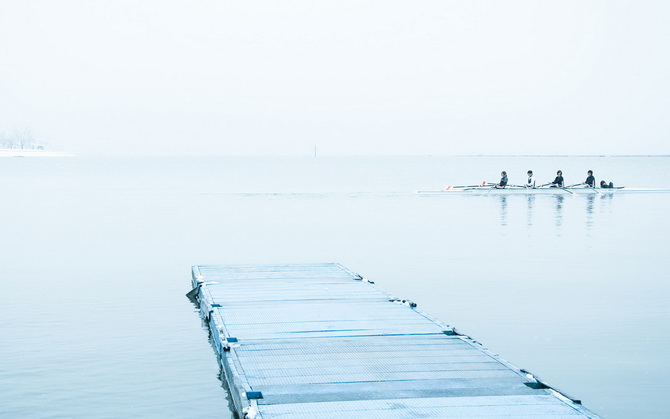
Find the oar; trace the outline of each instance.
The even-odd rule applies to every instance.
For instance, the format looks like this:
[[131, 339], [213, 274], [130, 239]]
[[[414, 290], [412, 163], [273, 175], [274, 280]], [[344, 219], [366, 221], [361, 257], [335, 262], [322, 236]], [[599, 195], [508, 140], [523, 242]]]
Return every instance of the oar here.
[[469, 190], [494, 189], [495, 187], [495, 185], [491, 184], [491, 185], [482, 186], [468, 187], [461, 190], [465, 191]]
[[477, 186], [482, 187], [494, 187], [498, 185], [498, 183], [496, 182], [490, 182], [484, 181], [479, 185]]
[[483, 186], [484, 185], [481, 184], [477, 185], [464, 185], [448, 186], [446, 189], [466, 188], [471, 188]]
[[595, 189], [595, 187], [591, 188], [590, 189], [599, 196], [602, 196], [602, 193], [601, 193]]
[[602, 196], [602, 194], [596, 190], [595, 191], [595, 186], [593, 187], [589, 186], [586, 184], [582, 182], [577, 184], [568, 186], [568, 187], [572, 187], [581, 186], [584, 188], [590, 189], [596, 194], [600, 196]]
[[574, 192], [568, 190], [564, 187], [561, 187], [563, 188], [559, 188], [562, 190], [571, 194], [571, 195], [575, 195]]
[[488, 183], [489, 184], [493, 184], [490, 182], [483, 181], [481, 184], [473, 185], [462, 185], [448, 186], [444, 189], [447, 190], [454, 189], [459, 188], [457, 189], [467, 188], [471, 188], [486, 187]]

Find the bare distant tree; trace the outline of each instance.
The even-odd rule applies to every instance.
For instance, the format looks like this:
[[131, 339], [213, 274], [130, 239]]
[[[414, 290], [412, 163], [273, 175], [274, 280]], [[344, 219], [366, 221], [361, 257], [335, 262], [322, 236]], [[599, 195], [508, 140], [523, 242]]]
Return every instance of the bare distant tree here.
[[0, 132], [0, 147], [10, 149], [14, 149], [18, 148], [23, 149], [28, 149], [43, 148], [44, 142], [36, 139], [32, 131], [28, 128], [24, 128], [22, 129], [15, 129], [10, 133]]
[[12, 135], [16, 144], [21, 149], [35, 148], [36, 143], [35, 138], [31, 130], [27, 128], [23, 128], [25, 129], [15, 130]]
[[4, 148], [11, 149], [15, 147], [16, 146], [16, 142], [13, 136], [8, 134], [4, 132], [0, 132], [0, 143]]

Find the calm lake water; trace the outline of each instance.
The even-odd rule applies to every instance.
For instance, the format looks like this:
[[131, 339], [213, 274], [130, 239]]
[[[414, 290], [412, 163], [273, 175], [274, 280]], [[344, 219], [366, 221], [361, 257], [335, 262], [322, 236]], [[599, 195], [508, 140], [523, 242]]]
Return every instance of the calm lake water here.
[[669, 218], [670, 194], [599, 196], [423, 196], [415, 191], [497, 180], [501, 169], [509, 173], [511, 183], [524, 183], [526, 170], [533, 169], [539, 181], [550, 181], [561, 168], [568, 183], [583, 181], [589, 168], [597, 178], [632, 187], [652, 186], [670, 178], [670, 158], [534, 158], [408, 157], [240, 158], [77, 158], [7, 158], [0, 160], [0, 418], [229, 417], [226, 395], [218, 378], [218, 366], [195, 308], [183, 295], [189, 291], [190, 266], [196, 264], [339, 262], [397, 296], [416, 301], [421, 309], [454, 326], [518, 366], [529, 370], [606, 418], [665, 418], [670, 408], [670, 349]]

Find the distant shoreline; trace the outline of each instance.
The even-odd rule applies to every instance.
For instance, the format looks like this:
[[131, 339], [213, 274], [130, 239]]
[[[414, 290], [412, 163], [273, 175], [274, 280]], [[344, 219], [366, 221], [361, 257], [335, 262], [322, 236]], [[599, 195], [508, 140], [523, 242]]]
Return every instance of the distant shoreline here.
[[450, 157], [599, 157], [597, 158], [613, 157], [670, 157], [670, 154], [611, 154], [607, 155], [603, 154], [532, 154], [500, 154], [496, 155], [492, 154], [464, 154], [462, 155], [453, 155]]
[[[379, 157], [383, 158], [406, 157], [434, 157], [438, 158], [442, 157], [455, 158], [670, 158], [670, 154], [325, 154], [315, 158], [349, 157], [353, 158], [362, 157]], [[314, 158], [316, 157], [294, 154], [289, 155], [239, 154], [193, 154], [187, 153], [182, 155], [176, 154], [146, 154], [142, 153], [134, 154], [101, 154], [91, 155], [97, 157], [212, 157], [235, 158], [244, 158], [269, 157], [282, 158], [307, 157]], [[76, 157], [77, 155], [70, 152], [37, 150], [33, 149], [0, 149], [0, 157]]]
[[45, 151], [43, 150], [12, 149], [0, 149], [0, 157], [71, 157], [75, 156], [75, 154], [67, 152]]

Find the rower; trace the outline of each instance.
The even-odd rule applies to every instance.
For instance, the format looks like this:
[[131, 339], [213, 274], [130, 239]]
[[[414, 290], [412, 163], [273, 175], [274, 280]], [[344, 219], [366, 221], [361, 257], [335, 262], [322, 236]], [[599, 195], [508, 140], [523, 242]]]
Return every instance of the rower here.
[[508, 179], [506, 171], [502, 171], [501, 174], [501, 179], [499, 184], [495, 185], [495, 188], [505, 188], [508, 182]]
[[551, 187], [560, 187], [562, 188], [564, 184], [564, 180], [562, 175], [562, 171], [558, 169], [557, 174], [557, 175], [555, 179], [551, 184]]
[[614, 188], [614, 186], [612, 182], [609, 182], [609, 185], [605, 180], [601, 180], [600, 184], [600, 188]]
[[593, 172], [592, 170], [588, 170], [587, 175], [588, 173], [588, 176], [585, 182], [584, 182], [588, 187], [595, 188], [596, 184], [596, 181], [594, 175], [593, 177]]
[[532, 170], [528, 170], [527, 175], [528, 177], [527, 181], [525, 185], [526, 188], [535, 188], [535, 179], [533, 179], [533, 174]]

